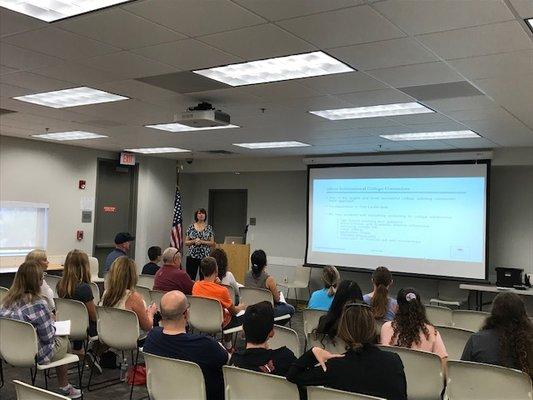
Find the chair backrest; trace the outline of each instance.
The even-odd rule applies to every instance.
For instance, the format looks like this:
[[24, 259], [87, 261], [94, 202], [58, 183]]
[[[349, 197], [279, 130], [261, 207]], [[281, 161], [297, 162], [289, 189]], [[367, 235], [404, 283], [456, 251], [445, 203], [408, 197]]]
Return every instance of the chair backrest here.
[[343, 391], [324, 387], [322, 386], [307, 386], [307, 396], [308, 400], [385, 400], [385, 399], [377, 397]]
[[274, 336], [268, 340], [268, 344], [270, 349], [276, 349], [285, 346], [293, 352], [296, 357], [300, 357], [300, 345], [298, 335], [296, 331], [287, 327], [276, 325], [274, 327]]
[[89, 262], [90, 268], [91, 277], [99, 277], [99, 262], [97, 258], [95, 257], [90, 256], [89, 258]]
[[453, 326], [455, 327], [477, 332], [481, 329], [487, 317], [491, 314], [487, 312], [467, 310], [453, 310], [452, 316]]
[[109, 346], [118, 350], [131, 350], [137, 348], [137, 341], [140, 335], [140, 330], [137, 315], [132, 311], [108, 307], [96, 306], [97, 318], [97, 329], [99, 340]]
[[222, 284], [222, 286], [226, 287], [230, 295], [230, 297], [232, 300], [233, 304], [236, 304], [236, 296], [235, 289], [230, 285]]
[[151, 304], [152, 302], [151, 296], [150, 293], [150, 289], [147, 287], [139, 285], [138, 284], [135, 288], [135, 291], [139, 293], [141, 295], [147, 306]]
[[531, 378], [526, 374], [520, 371], [503, 367], [486, 364], [477, 363], [462, 361], [448, 361], [448, 374], [446, 394], [450, 400], [499, 400], [504, 399], [508, 400], [533, 399], [533, 392]]
[[306, 308], [303, 311], [303, 329], [306, 336], [314, 330], [318, 326], [319, 318], [328, 313], [325, 311]]
[[294, 272], [294, 279], [293, 279], [295, 284], [299, 284], [306, 287], [308, 286], [311, 273], [311, 268], [307, 267], [300, 266], [296, 266]]
[[53, 292], [55, 298], [56, 296], [57, 298], [57, 292], [56, 287], [58, 283], [61, 279], [61, 276], [56, 275], [46, 274], [44, 277], [44, 279], [48, 285], [49, 285]]
[[191, 362], [157, 356], [148, 353], [144, 353], [144, 359], [146, 363], [147, 371], [147, 386], [150, 399], [155, 400], [161, 400], [174, 399], [179, 393], [179, 398], [186, 399], [206, 400], [206, 396], [204, 376], [200, 368], [197, 364]]
[[322, 338], [322, 335], [315, 335], [314, 333], [310, 333], [307, 337], [307, 348], [309, 349], [313, 347], [318, 347], [323, 348], [332, 353], [342, 354], [346, 352], [346, 345], [344, 341], [338, 337], [336, 337], [333, 342], [328, 336]]
[[15, 387], [16, 392], [17, 400], [70, 400], [70, 397], [63, 396], [47, 390], [32, 386], [31, 385], [17, 380], [13, 380]]
[[452, 311], [450, 308], [439, 306], [429, 305], [425, 305], [426, 313], [428, 319], [430, 323], [434, 325], [447, 326], [452, 326]]
[[5, 287], [0, 286], [0, 304], [3, 300], [3, 299], [6, 295], [9, 289]]
[[158, 290], [149, 290], [151, 302], [156, 304], [158, 307], [158, 309], [160, 309], [160, 305], [161, 299], [166, 292]]
[[66, 259], [66, 254], [61, 254], [63, 255], [48, 255], [47, 258], [50, 264], [55, 264], [64, 265], [64, 263]]
[[35, 364], [35, 360], [38, 350], [38, 346], [37, 335], [34, 327], [30, 323], [6, 318], [0, 318], [0, 356], [9, 364], [16, 367], [33, 367]]
[[137, 285], [146, 287], [149, 289], [153, 289], [155, 277], [154, 275], [142, 274], [138, 276], [138, 280]]
[[221, 332], [223, 320], [223, 312], [221, 304], [218, 300], [194, 296], [188, 296], [189, 306], [189, 322], [191, 326], [201, 332], [213, 334]]
[[87, 337], [87, 330], [89, 326], [89, 318], [87, 309], [84, 303], [79, 301], [69, 299], [55, 298], [56, 314], [56, 319], [59, 321], [71, 320], [71, 329], [69, 337], [72, 340], [85, 340]]
[[242, 287], [239, 289], [240, 295], [240, 302], [248, 306], [259, 303], [259, 302], [268, 301], [273, 304], [273, 298], [272, 294], [269, 290], [265, 289], [246, 287]]
[[96, 283], [92, 282], [89, 283], [93, 296], [95, 305], [98, 305], [100, 301], [100, 291], [99, 287]]
[[392, 346], [380, 346], [381, 350], [391, 351], [397, 353], [400, 357], [403, 363], [407, 382], [407, 395], [410, 400], [440, 400], [444, 382], [441, 360], [439, 356], [433, 353]]
[[439, 299], [447, 301], [456, 301], [460, 303], [468, 301], [469, 290], [460, 289], [459, 285], [457, 282], [441, 280], [438, 283], [438, 295]]
[[467, 342], [473, 332], [468, 330], [447, 326], [438, 326], [436, 327], [439, 332], [441, 336], [447, 351], [449, 360], [460, 360], [464, 349]]
[[296, 385], [289, 382], [283, 377], [252, 371], [230, 366], [223, 366], [223, 370], [225, 389], [225, 400], [232, 400], [272, 399], [295, 400], [300, 400], [298, 389]]

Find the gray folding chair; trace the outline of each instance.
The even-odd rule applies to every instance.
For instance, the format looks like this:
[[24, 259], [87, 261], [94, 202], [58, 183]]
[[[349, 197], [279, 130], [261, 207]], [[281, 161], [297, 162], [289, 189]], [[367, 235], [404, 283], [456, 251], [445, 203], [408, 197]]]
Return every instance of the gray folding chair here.
[[440, 306], [430, 305], [425, 305], [426, 313], [428, 319], [430, 323], [434, 325], [445, 326], [452, 326], [452, 310], [449, 308]]
[[151, 304], [152, 302], [151, 296], [150, 293], [151, 288], [150, 290], [148, 287], [140, 286], [142, 285], [138, 285], [135, 287], [135, 291], [139, 293], [142, 297], [144, 301], [147, 306]]
[[293, 352], [296, 357], [300, 357], [301, 353], [300, 348], [300, 344], [297, 332], [291, 328], [275, 325], [274, 328], [274, 336], [268, 340], [268, 344], [270, 349], [276, 349], [285, 346]]
[[3, 300], [3, 299], [7, 293], [9, 289], [5, 287], [0, 286], [0, 304]]
[[[239, 288], [240, 296], [240, 302], [248, 306], [256, 304], [260, 302], [267, 301], [274, 305], [273, 296], [270, 290], [258, 288], [244, 287]], [[290, 314], [286, 314], [273, 318], [276, 322], [284, 320], [290, 319]]]
[[179, 398], [185, 399], [206, 400], [205, 382], [202, 371], [197, 364], [190, 362], [181, 360], [162, 357], [147, 353], [143, 353], [147, 369], [147, 388], [151, 400], [166, 400], [176, 398], [179, 393]]
[[93, 296], [93, 300], [96, 306], [97, 305], [100, 303], [100, 291], [99, 287], [96, 282], [92, 282], [90, 283], [89, 283]]
[[190, 308], [189, 309], [189, 322], [192, 327], [201, 332], [210, 334], [215, 336], [219, 333], [226, 334], [232, 334], [242, 330], [242, 326], [237, 327], [224, 330], [222, 326], [223, 320], [223, 308], [218, 300], [196, 296], [187, 296]]
[[44, 274], [44, 279], [48, 285], [49, 285], [53, 292], [55, 298], [56, 296], [57, 298], [57, 292], [56, 287], [58, 283], [61, 279], [61, 276], [48, 274]]
[[18, 400], [70, 400], [70, 398], [65, 396], [60, 395], [50, 391], [32, 386], [26, 383], [22, 382], [18, 380], [13, 380], [13, 385], [14, 383], [17, 399]]
[[307, 386], [307, 396], [308, 400], [384, 400], [386, 399], [361, 394], [348, 392], [334, 389], [328, 388], [321, 386]]
[[146, 287], [151, 290], [153, 289], [155, 277], [154, 275], [144, 274], [142, 274], [138, 276], [138, 280], [137, 285]]
[[470, 337], [474, 332], [467, 330], [459, 328], [448, 326], [436, 326], [437, 329], [441, 336], [447, 351], [449, 360], [460, 360], [464, 349], [467, 342]]
[[305, 347], [307, 350], [308, 344], [307, 345], [308, 336], [318, 325], [319, 321], [322, 316], [328, 313], [325, 311], [307, 308], [303, 310], [303, 330], [305, 342]]
[[150, 298], [152, 303], [154, 303], [158, 306], [159, 310], [160, 308], [161, 299], [166, 292], [158, 290], [150, 290]]
[[457, 328], [461, 328], [475, 332], [479, 331], [483, 325], [487, 317], [491, 314], [487, 312], [467, 310], [453, 310], [452, 316], [453, 326]]
[[319, 347], [325, 349], [329, 352], [339, 354], [343, 354], [347, 351], [346, 344], [343, 340], [338, 337], [332, 340], [327, 336], [323, 337], [321, 334], [309, 333], [307, 339], [307, 349], [311, 349], [313, 347]]
[[234, 286], [222, 284], [222, 286], [226, 287], [230, 295], [230, 297], [232, 300], [233, 304], [236, 304], [236, 296], [235, 289], [232, 287]]

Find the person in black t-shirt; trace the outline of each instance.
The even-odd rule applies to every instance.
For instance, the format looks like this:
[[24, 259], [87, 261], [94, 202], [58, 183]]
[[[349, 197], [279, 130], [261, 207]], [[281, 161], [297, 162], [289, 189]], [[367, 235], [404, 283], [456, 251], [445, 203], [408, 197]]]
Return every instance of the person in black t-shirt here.
[[161, 260], [162, 250], [159, 246], [153, 246], [148, 249], [148, 255], [150, 262], [144, 265], [142, 270], [142, 274], [153, 275], [159, 270], [160, 266], [158, 265]]
[[227, 352], [220, 343], [207, 336], [187, 333], [188, 315], [189, 304], [184, 294], [177, 290], [165, 293], [161, 300], [160, 309], [162, 318], [161, 323], [162, 327], [154, 327], [148, 334], [143, 347], [144, 352], [160, 356], [193, 362], [199, 365], [204, 376], [207, 400], [224, 400], [224, 384], [222, 372], [222, 366], [228, 362], [229, 356]]
[[268, 344], [268, 339], [274, 336], [274, 310], [271, 303], [264, 301], [247, 307], [244, 317], [243, 327], [246, 339], [246, 349], [241, 352], [235, 353], [230, 360], [230, 364], [238, 367], [256, 371], [278, 375], [285, 376], [290, 366], [296, 359], [294, 353], [285, 346], [277, 349], [269, 349]]

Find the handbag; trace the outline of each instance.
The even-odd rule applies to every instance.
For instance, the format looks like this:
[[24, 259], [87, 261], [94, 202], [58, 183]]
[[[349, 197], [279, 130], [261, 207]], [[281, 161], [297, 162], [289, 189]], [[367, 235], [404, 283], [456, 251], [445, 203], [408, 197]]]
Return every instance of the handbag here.
[[145, 363], [141, 363], [134, 366], [129, 367], [127, 374], [127, 381], [130, 385], [139, 386], [146, 385], [147, 377], [146, 378], [147, 373]]

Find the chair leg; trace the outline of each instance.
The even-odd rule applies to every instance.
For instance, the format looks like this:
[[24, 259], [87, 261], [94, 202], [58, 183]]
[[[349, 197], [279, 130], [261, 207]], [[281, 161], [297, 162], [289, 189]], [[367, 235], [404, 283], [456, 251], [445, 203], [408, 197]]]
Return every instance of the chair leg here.
[[[133, 395], [133, 391], [135, 379], [137, 363], [138, 363], [139, 352], [139, 348], [137, 348], [135, 360], [133, 367], [133, 373], [129, 400], [131, 400]], [[132, 353], [132, 361], [133, 359], [133, 351]]]
[[48, 373], [47, 375], [48, 370], [45, 370], [44, 372], [45, 388], [47, 391], [48, 389]]
[[0, 387], [1, 389], [4, 385], [3, 367], [3, 362], [1, 358], [0, 359]]
[[79, 381], [79, 387], [81, 394], [81, 399], [83, 400], [83, 388], [82, 384], [83, 368], [83, 364], [81, 368], [80, 367], [80, 363], [78, 360], [77, 364], [77, 368]]

